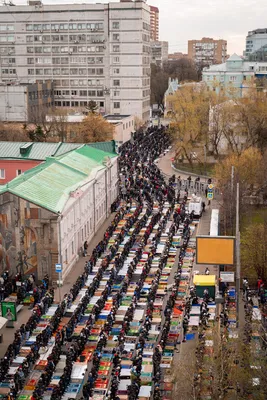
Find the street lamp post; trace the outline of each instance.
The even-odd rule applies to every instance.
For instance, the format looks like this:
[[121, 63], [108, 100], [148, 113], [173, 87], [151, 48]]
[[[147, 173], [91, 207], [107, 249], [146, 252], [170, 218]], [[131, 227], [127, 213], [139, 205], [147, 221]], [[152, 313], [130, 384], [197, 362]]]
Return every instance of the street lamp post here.
[[239, 310], [240, 290], [240, 276], [241, 272], [240, 257], [240, 237], [239, 216], [239, 209], [240, 205], [239, 192], [239, 183], [237, 183], [236, 205], [236, 324], [237, 328], [239, 325]]

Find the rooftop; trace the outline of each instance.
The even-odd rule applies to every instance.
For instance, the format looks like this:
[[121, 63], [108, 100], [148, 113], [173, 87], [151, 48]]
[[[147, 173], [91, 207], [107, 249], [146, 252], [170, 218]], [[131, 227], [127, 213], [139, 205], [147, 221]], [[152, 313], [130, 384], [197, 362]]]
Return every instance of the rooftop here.
[[8, 192], [13, 194], [41, 207], [51, 211], [57, 214], [61, 213], [70, 197], [72, 192], [76, 191], [89, 182], [94, 179], [98, 171], [105, 168], [105, 163], [107, 159], [116, 157], [116, 154], [107, 152], [85, 145], [80, 146], [80, 147], [63, 155], [55, 157], [48, 157], [45, 162], [25, 172], [17, 177], [7, 184], [0, 187], [0, 193]]
[[[24, 159], [29, 160], [44, 161], [48, 157], [54, 157], [59, 156], [65, 154], [82, 146], [82, 143], [45, 142], [6, 142], [2, 141], [4, 142], [0, 142], [0, 159]], [[114, 141], [107, 141], [109, 142], [104, 142], [88, 143], [87, 145], [98, 149], [112, 153], [115, 153], [115, 146]]]
[[128, 118], [132, 115], [123, 115], [119, 114], [121, 115], [106, 115], [103, 117], [107, 120], [111, 120], [109, 121], [116, 120], [121, 120], [125, 118]]

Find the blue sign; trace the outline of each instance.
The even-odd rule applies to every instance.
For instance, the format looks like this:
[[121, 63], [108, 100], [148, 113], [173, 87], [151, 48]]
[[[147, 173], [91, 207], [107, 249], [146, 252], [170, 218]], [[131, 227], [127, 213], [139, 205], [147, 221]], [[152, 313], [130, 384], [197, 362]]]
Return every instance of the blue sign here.
[[55, 269], [56, 273], [61, 273], [62, 271], [62, 265], [60, 264], [55, 264]]

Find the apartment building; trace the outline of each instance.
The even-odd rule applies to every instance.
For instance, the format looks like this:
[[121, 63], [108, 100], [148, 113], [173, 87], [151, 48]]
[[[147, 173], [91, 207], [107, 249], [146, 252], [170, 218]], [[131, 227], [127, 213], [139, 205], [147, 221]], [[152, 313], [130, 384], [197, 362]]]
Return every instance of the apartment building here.
[[100, 111], [104, 114], [133, 114], [145, 121], [149, 120], [150, 92], [150, 7], [143, 2], [127, 2], [104, 4], [69, 4], [43, 5], [40, 0], [30, 1], [28, 6], [8, 6], [4, 5], [0, 7], [0, 50], [1, 70], [0, 81], [6, 82], [15, 81], [22, 83], [32, 83], [52, 80], [54, 85], [54, 95], [55, 105], [59, 107], [87, 107], [89, 100], [97, 101]]
[[169, 45], [167, 41], [151, 41], [151, 62], [161, 67], [162, 67], [163, 63], [168, 60], [168, 51]]
[[54, 103], [54, 97], [53, 82], [48, 80], [47, 81], [27, 84], [0, 84], [0, 120], [8, 122], [27, 122], [35, 120], [34, 116], [40, 112], [44, 113], [46, 109], [50, 109]]
[[188, 57], [193, 60], [198, 64], [208, 65], [224, 63], [227, 58], [227, 41], [222, 39], [218, 40], [214, 40], [213, 38], [205, 38], [205, 37], [200, 40], [188, 40]]
[[246, 37], [246, 49], [244, 52], [244, 56], [246, 56], [246, 58], [250, 58], [251, 55], [259, 50], [264, 46], [267, 45], [267, 28], [263, 28], [265, 29], [258, 29], [251, 31], [249, 31], [247, 36]]
[[150, 8], [150, 37], [152, 41], [158, 41], [159, 39], [159, 10], [158, 8], [153, 6], [149, 6]]

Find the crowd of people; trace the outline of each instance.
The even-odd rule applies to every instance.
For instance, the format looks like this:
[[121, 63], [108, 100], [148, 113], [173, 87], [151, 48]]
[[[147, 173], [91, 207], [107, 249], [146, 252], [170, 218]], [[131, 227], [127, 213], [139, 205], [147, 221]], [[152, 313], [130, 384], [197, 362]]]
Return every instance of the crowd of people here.
[[[101, 240], [89, 256], [85, 264], [84, 272], [79, 276], [68, 294], [66, 294], [46, 328], [37, 336], [36, 341], [31, 347], [31, 351], [17, 372], [11, 385], [10, 399], [16, 398], [40, 353], [40, 349], [46, 347], [52, 335], [55, 334], [55, 344], [33, 393], [32, 400], [40, 400], [50, 382], [66, 342], [70, 342], [66, 358], [66, 364], [58, 385], [52, 391], [51, 399], [60, 400], [70, 382], [73, 365], [84, 349], [94, 324], [111, 293], [112, 284], [120, 281], [119, 271], [122, 267], [140, 231], [145, 228], [145, 233], [133, 260], [128, 267], [127, 274], [123, 278], [121, 288], [113, 298], [113, 306], [105, 324], [101, 331], [86, 382], [83, 387], [83, 398], [88, 399], [92, 395], [102, 352], [105, 346], [118, 309], [124, 296], [142, 252], [154, 227], [158, 226], [151, 252], [136, 286], [131, 305], [128, 309], [118, 339], [118, 345], [113, 352], [113, 372], [109, 393], [109, 400], [118, 400], [117, 394], [121, 367], [121, 357], [124, 351], [124, 340], [132, 320], [136, 305], [140, 297], [144, 281], [149, 272], [152, 259], [160, 237], [171, 215], [173, 222], [169, 230], [166, 248], [162, 255], [157, 273], [149, 291], [145, 313], [133, 357], [133, 367], [131, 373], [131, 384], [128, 388], [128, 396], [130, 400], [137, 400], [140, 388], [140, 377], [143, 349], [150, 330], [155, 297], [162, 269], [166, 266], [168, 252], [173, 236], [183, 222], [183, 241], [180, 253], [178, 269], [175, 274], [171, 292], [168, 295], [161, 326], [158, 344], [155, 348], [153, 356], [154, 373], [153, 386], [155, 400], [161, 400], [160, 381], [161, 376], [160, 363], [170, 327], [171, 314], [180, 280], [181, 269], [190, 234], [189, 226], [193, 219], [193, 213], [188, 215], [185, 210], [187, 196], [182, 197], [175, 189], [173, 176], [167, 182], [154, 162], [170, 145], [170, 140], [163, 127], [136, 133], [133, 141], [125, 143], [120, 149], [119, 159], [120, 179], [120, 195], [112, 207], [112, 211], [116, 211], [116, 215]], [[9, 347], [0, 367], [0, 378], [4, 377], [8, 370], [10, 363], [17, 355], [24, 340], [28, 339], [41, 317], [53, 302], [54, 292], [48, 286], [48, 280], [42, 283], [42, 291], [34, 291], [34, 307], [31, 319], [16, 332], [13, 345]], [[85, 325], [77, 338], [73, 336], [75, 328], [81, 319], [92, 297], [98, 288], [102, 278], [112, 261], [113, 267], [110, 271], [106, 286], [93, 308]], [[61, 330], [57, 330], [62, 318], [75, 299], [102, 255], [101, 265], [67, 324]], [[119, 222], [126, 214], [128, 215], [126, 224], [112, 245], [107, 245]], [[166, 201], [169, 205], [169, 211], [163, 215], [163, 206]], [[117, 253], [121, 242], [125, 242], [122, 253]], [[129, 210], [136, 204], [135, 212], [129, 216]], [[158, 207], [158, 213], [152, 213], [155, 203]], [[84, 246], [84, 256], [87, 256], [87, 242]], [[173, 209], [176, 202], [180, 203], [179, 209]], [[145, 208], [146, 212], [139, 218]], [[130, 236], [126, 234], [132, 229]]]

